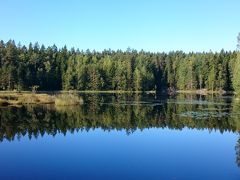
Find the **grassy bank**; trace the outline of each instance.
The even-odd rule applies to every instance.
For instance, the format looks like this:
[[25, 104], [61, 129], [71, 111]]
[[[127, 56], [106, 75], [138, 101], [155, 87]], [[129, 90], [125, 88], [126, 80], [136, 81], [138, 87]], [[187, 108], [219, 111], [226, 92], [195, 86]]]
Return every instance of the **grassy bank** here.
[[21, 93], [13, 92], [1, 92], [0, 95], [0, 106], [17, 105], [21, 105], [40, 104], [54, 104], [58, 106], [76, 105], [80, 104], [84, 103], [83, 102], [82, 98], [77, 95], [68, 93], [69, 94], [59, 94], [55, 95], [40, 93], [35, 93], [25, 92]]
[[1, 105], [13, 105], [30, 104], [51, 104], [55, 103], [54, 97], [50, 95], [46, 94], [42, 94], [24, 93], [12, 93], [9, 92], [5, 93], [0, 93], [0, 99]]
[[81, 97], [80, 99], [80, 97], [73, 94], [60, 94], [56, 96], [55, 97], [55, 105], [60, 106], [65, 106], [74, 105], [83, 104], [83, 101]]
[[[0, 91], [0, 106], [16, 105], [33, 104], [54, 104], [58, 106], [62, 106], [73, 105], [82, 104], [83, 100], [77, 94], [81, 93], [84, 94], [99, 94], [103, 93], [108, 94], [133, 94], [131, 93], [139, 94], [143, 93], [148, 94], [156, 94], [156, 91], [114, 91], [110, 90], [112, 91], [40, 91], [37, 93], [33, 93], [30, 91], [24, 91], [20, 92], [12, 91]], [[208, 95], [212, 94], [225, 95], [233, 95], [234, 93], [235, 92], [219, 91], [214, 91], [203, 89], [199, 90], [178, 90], [173, 92], [172, 94], [195, 94]]]

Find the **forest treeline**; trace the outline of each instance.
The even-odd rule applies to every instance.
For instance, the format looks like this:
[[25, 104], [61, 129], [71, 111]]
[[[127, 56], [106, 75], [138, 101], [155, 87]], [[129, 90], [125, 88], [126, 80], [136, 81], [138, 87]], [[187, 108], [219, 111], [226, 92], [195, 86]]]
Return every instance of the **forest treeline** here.
[[118, 51], [109, 50], [105, 50], [101, 52], [92, 51], [88, 50], [84, 51], [80, 51], [73, 48], [70, 51], [66, 46], [60, 49], [55, 46], [46, 47], [37, 43], [34, 44], [30, 43], [28, 47], [17, 44], [12, 40], [7, 41], [9, 42], [0, 41], [0, 90], [31, 90], [32, 87], [38, 87], [38, 90], [113, 90], [136, 91], [148, 91], [153, 90], [166, 92], [168, 89], [187, 90], [206, 89], [214, 91], [223, 90], [240, 92], [240, 54], [237, 50], [232, 52], [223, 50], [219, 52], [186, 53], [179, 51], [164, 53], [156, 53], [141, 51], [137, 51], [129, 48], [125, 51], [117, 50]]

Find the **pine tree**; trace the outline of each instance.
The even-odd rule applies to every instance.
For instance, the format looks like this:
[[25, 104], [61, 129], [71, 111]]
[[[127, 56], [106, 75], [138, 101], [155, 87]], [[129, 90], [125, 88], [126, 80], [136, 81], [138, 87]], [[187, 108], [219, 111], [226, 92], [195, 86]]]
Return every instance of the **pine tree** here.
[[[237, 55], [237, 57], [234, 65], [233, 76], [233, 87], [235, 91], [239, 96], [240, 92], [240, 53], [238, 50]], [[237, 39], [238, 40], [238, 44], [237, 46], [240, 50], [240, 32]]]
[[235, 91], [239, 96], [240, 92], [240, 52], [239, 54], [238, 52], [237, 57], [234, 68], [233, 81], [233, 87]]

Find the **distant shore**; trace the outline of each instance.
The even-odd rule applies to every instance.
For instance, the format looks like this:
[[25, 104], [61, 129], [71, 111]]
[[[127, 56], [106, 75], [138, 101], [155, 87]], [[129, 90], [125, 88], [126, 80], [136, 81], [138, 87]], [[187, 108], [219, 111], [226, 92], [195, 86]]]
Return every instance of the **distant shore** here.
[[[70, 93], [70, 94], [74, 93], [99, 94], [97, 93], [122, 94], [129, 94], [133, 93], [138, 94], [144, 93], [145, 94], [166, 94], [170, 95], [183, 94], [192, 94], [209, 95], [213, 94], [226, 95], [233, 95], [237, 94], [233, 91], [216, 90], [216, 91], [209, 90], [203, 89], [199, 89], [195, 90], [182, 90], [166, 91], [162, 92], [153, 90], [151, 91], [133, 91], [115, 90], [87, 90], [81, 91], [75, 90], [63, 91], [65, 90], [47, 91], [37, 91], [36, 94], [53, 94]], [[32, 91], [0, 91], [0, 94], [9, 94], [7, 93], [13, 94], [22, 93], [26, 94], [33, 93]]]
[[192, 94], [207, 95], [215, 94], [222, 95], [235, 95], [235, 92], [233, 91], [226, 91], [222, 90], [216, 91], [208, 90], [202, 89], [204, 90], [197, 89], [199, 90], [177, 90], [176, 93], [183, 94]]
[[[178, 90], [169, 92], [169, 90], [166, 94], [166, 91], [162, 93], [161, 92], [151, 91], [112, 91], [114, 90], [108, 91], [54, 91], [39, 91], [35, 92], [29, 91], [0, 91], [0, 106], [16, 106], [21, 105], [36, 104], [51, 104], [63, 106], [75, 105], [82, 104], [83, 102], [82, 98], [78, 95], [76, 94], [105, 94], [141, 94], [168, 95], [173, 96], [179, 94], [188, 94], [197, 95], [195, 94], [202, 95], [232, 95], [236, 94], [232, 91], [211, 91], [204, 89], [200, 90]], [[238, 96], [235, 100], [239, 100]]]

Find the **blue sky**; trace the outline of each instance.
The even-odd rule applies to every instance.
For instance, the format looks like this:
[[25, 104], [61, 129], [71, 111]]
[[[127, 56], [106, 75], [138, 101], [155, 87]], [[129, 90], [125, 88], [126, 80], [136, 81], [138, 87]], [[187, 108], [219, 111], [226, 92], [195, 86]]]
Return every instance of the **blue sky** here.
[[135, 0], [0, 0], [0, 39], [5, 41], [12, 39], [23, 44], [27, 44], [30, 42], [39, 42], [40, 44], [51, 45], [55, 43], [59, 48], [66, 44], [68, 48], [73, 47], [81, 49], [101, 50], [110, 48], [115, 50], [120, 49], [125, 50], [129, 47], [139, 50], [143, 49], [149, 51], [163, 51], [167, 52], [172, 50], [195, 51], [219, 51], [223, 48], [226, 50], [236, 50], [236, 38], [239, 31], [240, 33], [240, 0]]

